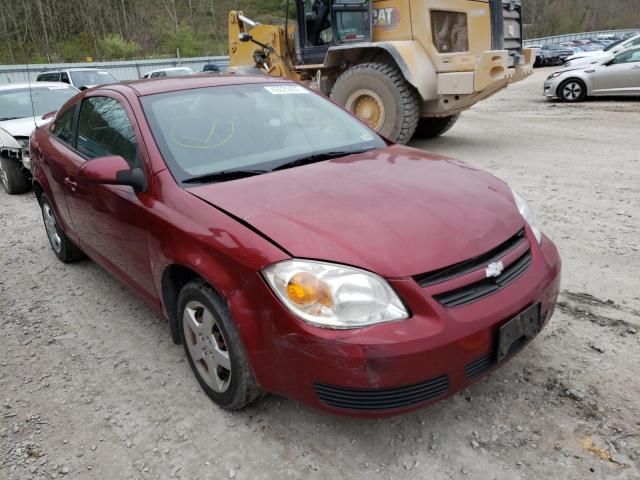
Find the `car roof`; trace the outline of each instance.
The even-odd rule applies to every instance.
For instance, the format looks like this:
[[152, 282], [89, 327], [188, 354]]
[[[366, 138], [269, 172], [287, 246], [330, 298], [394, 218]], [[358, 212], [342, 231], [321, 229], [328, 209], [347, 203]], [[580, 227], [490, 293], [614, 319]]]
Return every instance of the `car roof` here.
[[33, 82], [31, 83], [25, 82], [21, 83], [16, 83], [0, 84], [0, 91], [5, 90], [9, 90], [25, 88], [31, 88], [33, 89], [47, 87], [63, 87], [72, 89], [77, 90], [76, 88], [66, 83], [62, 82]]
[[141, 96], [170, 92], [200, 88], [225, 86], [232, 85], [270, 83], [293, 83], [291, 80], [263, 75], [245, 75], [231, 74], [213, 75], [202, 74], [200, 75], [191, 75], [145, 79], [139, 80], [127, 81], [116, 84], [110, 84], [108, 88], [116, 91], [133, 90], [136, 95]]
[[67, 72], [88, 71], [107, 71], [107, 70], [103, 68], [90, 67], [82, 68], [79, 67], [75, 68], [59, 69], [51, 70], [47, 70], [39, 73], [42, 74], [56, 73]]

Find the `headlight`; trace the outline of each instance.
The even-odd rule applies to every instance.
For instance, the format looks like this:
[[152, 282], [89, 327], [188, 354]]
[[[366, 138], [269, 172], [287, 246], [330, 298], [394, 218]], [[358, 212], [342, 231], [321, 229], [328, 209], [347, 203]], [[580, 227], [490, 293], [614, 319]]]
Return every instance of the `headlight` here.
[[515, 202], [519, 211], [521, 215], [530, 227], [538, 243], [541, 243], [542, 235], [541, 231], [536, 224], [534, 217], [533, 212], [528, 202], [516, 192], [512, 191]]
[[315, 261], [299, 260], [286, 260], [267, 267], [262, 271], [269, 285], [288, 309], [299, 318], [316, 326], [340, 329], [357, 328], [390, 321], [406, 319], [409, 315], [402, 302], [386, 281], [378, 275], [352, 267]]

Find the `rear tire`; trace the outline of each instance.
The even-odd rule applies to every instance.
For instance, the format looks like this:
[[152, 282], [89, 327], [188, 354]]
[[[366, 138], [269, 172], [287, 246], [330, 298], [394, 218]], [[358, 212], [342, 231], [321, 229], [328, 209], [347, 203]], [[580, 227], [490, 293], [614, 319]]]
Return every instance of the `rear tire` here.
[[25, 192], [30, 188], [30, 176], [28, 172], [17, 159], [7, 157], [3, 155], [0, 155], [0, 181], [5, 191], [9, 194], [17, 194]]
[[428, 117], [420, 118], [414, 134], [414, 139], [426, 139], [435, 138], [445, 133], [453, 127], [461, 115], [459, 114], [443, 117]]
[[85, 256], [84, 252], [71, 241], [62, 230], [58, 222], [53, 209], [46, 194], [43, 193], [40, 198], [40, 202], [42, 214], [46, 232], [51, 246], [54, 253], [62, 262], [67, 263], [74, 262], [81, 259]]
[[587, 88], [584, 82], [579, 79], [568, 79], [558, 87], [557, 95], [560, 100], [564, 102], [574, 103], [583, 101], [587, 95]]
[[258, 398], [262, 393], [253, 374], [246, 351], [226, 303], [208, 283], [198, 278], [187, 283], [182, 289], [178, 298], [178, 317], [181, 341], [190, 366], [200, 385], [205, 392], [216, 404], [225, 409], [232, 410], [242, 409]]
[[372, 128], [390, 140], [399, 143], [407, 143], [412, 137], [418, 123], [420, 111], [420, 96], [413, 86], [407, 82], [399, 69], [391, 65], [376, 63], [367, 63], [350, 67], [338, 78], [331, 91], [330, 97], [351, 112]]

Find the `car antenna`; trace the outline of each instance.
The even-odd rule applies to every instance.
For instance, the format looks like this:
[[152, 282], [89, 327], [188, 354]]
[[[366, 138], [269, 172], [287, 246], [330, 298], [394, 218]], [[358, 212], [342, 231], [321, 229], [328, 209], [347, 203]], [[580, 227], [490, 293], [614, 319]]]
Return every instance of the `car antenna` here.
[[27, 80], [28, 84], [30, 99], [33, 120], [35, 129], [39, 128], [38, 127], [36, 119], [35, 110], [33, 99], [33, 95], [30, 77], [29, 63], [27, 61], [26, 66]]

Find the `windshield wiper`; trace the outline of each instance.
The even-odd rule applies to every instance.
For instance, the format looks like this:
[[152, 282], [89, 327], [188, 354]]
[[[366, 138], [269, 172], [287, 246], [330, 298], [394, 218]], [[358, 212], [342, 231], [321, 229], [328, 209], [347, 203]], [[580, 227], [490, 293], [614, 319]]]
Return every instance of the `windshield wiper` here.
[[365, 152], [373, 150], [373, 147], [368, 149], [345, 151], [332, 151], [315, 154], [299, 158], [289, 161], [274, 168], [273, 171], [281, 170], [318, 162], [322, 161]]
[[24, 117], [7, 117], [5, 118], [0, 118], [0, 121], [5, 121], [17, 119], [22, 118]]
[[196, 176], [183, 180], [183, 183], [212, 183], [243, 178], [254, 176], [266, 173], [268, 173], [268, 170], [229, 170], [227, 171], [222, 171]]

